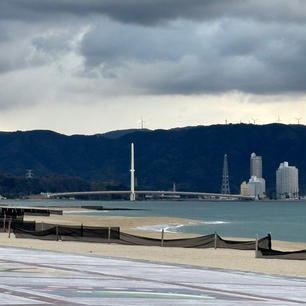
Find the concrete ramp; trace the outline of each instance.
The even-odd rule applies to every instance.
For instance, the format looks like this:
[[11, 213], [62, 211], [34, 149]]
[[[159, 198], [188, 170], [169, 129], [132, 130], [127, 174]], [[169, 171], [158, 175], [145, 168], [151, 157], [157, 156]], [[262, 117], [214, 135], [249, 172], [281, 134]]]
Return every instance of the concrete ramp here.
[[0, 305], [61, 305], [66, 306], [89, 305], [93, 306], [104, 305], [142, 305], [157, 305], [162, 306], [185, 305], [244, 306], [272, 305], [279, 306], [306, 305], [306, 280], [299, 278], [281, 277], [251, 273], [236, 272], [228, 270], [209, 269], [178, 265], [163, 264], [140, 261], [44, 251], [4, 247], [0, 247]]

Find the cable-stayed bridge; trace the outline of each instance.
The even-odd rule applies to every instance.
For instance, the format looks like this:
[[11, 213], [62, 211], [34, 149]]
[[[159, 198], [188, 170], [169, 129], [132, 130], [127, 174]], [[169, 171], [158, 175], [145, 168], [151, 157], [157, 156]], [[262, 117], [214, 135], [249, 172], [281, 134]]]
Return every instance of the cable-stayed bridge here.
[[[192, 197], [196, 197], [199, 199], [227, 199], [248, 200], [254, 200], [255, 198], [251, 196], [245, 196], [238, 194], [229, 194], [211, 193], [197, 192], [175, 191], [153, 191], [135, 190], [133, 195], [148, 195], [164, 197], [174, 198], [175, 196]], [[72, 192], [48, 193], [45, 195], [49, 198], [70, 197], [78, 196], [103, 195], [131, 195], [131, 190], [126, 190], [124, 191], [92, 191]], [[137, 198], [135, 196], [134, 200]]]
[[72, 192], [50, 193], [45, 194], [47, 198], [72, 197], [77, 196], [88, 195], [129, 195], [131, 201], [136, 201], [136, 195], [154, 196], [158, 196], [162, 198], [177, 199], [181, 197], [186, 198], [190, 197], [194, 198], [203, 199], [224, 199], [251, 200], [255, 200], [255, 197], [251, 196], [246, 196], [238, 194], [207, 193], [201, 192], [175, 191], [147, 191], [135, 190], [135, 182], [134, 153], [134, 145], [135, 144], [131, 143], [131, 167], [130, 171], [131, 175], [130, 180], [130, 190], [122, 191], [92, 191]]

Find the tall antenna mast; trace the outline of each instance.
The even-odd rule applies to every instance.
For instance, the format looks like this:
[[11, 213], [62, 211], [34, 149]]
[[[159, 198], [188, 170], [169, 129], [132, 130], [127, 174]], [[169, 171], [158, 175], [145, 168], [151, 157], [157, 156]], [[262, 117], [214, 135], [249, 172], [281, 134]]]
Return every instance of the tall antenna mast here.
[[135, 176], [134, 159], [134, 143], [131, 143], [131, 166], [130, 173], [131, 171], [130, 184], [130, 201], [135, 201], [136, 198], [135, 193]]
[[223, 172], [222, 179], [221, 194], [230, 194], [229, 178], [228, 169], [227, 154], [224, 155]]

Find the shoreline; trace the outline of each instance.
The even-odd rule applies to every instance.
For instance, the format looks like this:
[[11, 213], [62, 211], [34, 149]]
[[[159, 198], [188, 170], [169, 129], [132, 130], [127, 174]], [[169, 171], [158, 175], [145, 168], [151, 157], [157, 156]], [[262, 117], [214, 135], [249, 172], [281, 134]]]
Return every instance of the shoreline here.
[[[176, 217], [168, 217], [160, 216], [156, 217], [140, 216], [122, 216], [100, 215], [87, 215], [86, 212], [90, 212], [92, 211], [84, 208], [66, 207], [61, 209], [63, 210], [63, 215], [54, 215], [52, 213], [49, 217], [41, 216], [34, 216], [26, 215], [24, 218], [25, 221], [33, 221], [47, 223], [67, 225], [79, 225], [103, 227], [120, 227], [120, 231], [135, 235], [144, 236], [154, 238], [160, 238], [162, 228], [164, 228], [165, 234], [169, 235], [168, 239], [185, 238], [198, 237], [203, 235], [214, 234], [212, 233], [201, 234], [193, 233], [186, 233], [167, 230], [166, 228], [179, 227], [198, 224], [204, 224], [207, 222], [200, 220]], [[279, 247], [283, 247], [282, 251], [291, 251], [306, 248], [306, 241], [304, 242], [298, 241], [274, 240], [272, 235], [272, 241], [277, 244], [272, 246], [276, 249]], [[255, 237], [248, 237], [226, 236], [220, 235], [225, 239], [244, 241], [251, 240], [255, 240]], [[83, 211], [86, 214], [76, 214]], [[294, 248], [295, 245], [298, 248]]]
[[[34, 239], [16, 239], [12, 233], [10, 238], [8, 238], [8, 233], [0, 233], [0, 245], [6, 246], [65, 252], [132, 259], [145, 260], [163, 263], [182, 264], [203, 267], [207, 267], [229, 269], [239, 271], [263, 273], [271, 275], [283, 275], [295, 277], [306, 277], [306, 261], [302, 260], [288, 260], [255, 258], [255, 251], [244, 250], [220, 249], [209, 248], [205, 249], [168, 247], [125, 245], [117, 244], [63, 241], [50, 241]], [[26, 216], [25, 220], [56, 224], [102, 226], [104, 227], [119, 226], [121, 231], [130, 234], [155, 238], [161, 238], [161, 232], [157, 231], [138, 229], [142, 227], [158, 226], [168, 224], [186, 224], [197, 221], [189, 219], [162, 217], [130, 217], [108, 216], [89, 216], [65, 214], [63, 215], [51, 215], [50, 217], [32, 216]], [[289, 251], [305, 249], [305, 243], [300, 243], [272, 240], [272, 247], [276, 250]], [[200, 235], [179, 233], [165, 232], [164, 239], [173, 239], [195, 237]], [[247, 238], [236, 238], [224, 237], [225, 239], [244, 240], [251, 240]]]
[[[299, 223], [300, 230], [292, 236], [284, 227], [280, 226], [280, 228], [274, 226], [272, 228], [268, 225], [261, 229], [261, 225], [249, 229], [247, 224], [238, 231], [237, 232], [231, 223], [228, 227], [210, 225], [219, 222], [225, 223], [227, 222], [232, 223], [232, 220], [225, 217], [220, 219], [213, 219], [217, 216], [210, 214], [207, 218], [201, 215], [200, 220], [189, 219], [190, 223], [186, 225], [184, 222], [183, 229], [176, 230], [175, 227], [179, 228], [181, 224], [174, 224], [173, 228], [169, 228], [167, 223], [165, 224], [166, 232], [179, 232], [183, 235], [189, 235], [199, 236], [211, 234], [217, 231], [218, 234], [223, 237], [244, 237], [249, 240], [255, 240], [258, 233], [260, 237], [265, 237], [272, 229], [272, 239], [275, 239], [295, 243], [306, 243], [306, 238], [304, 232], [305, 225]], [[136, 216], [132, 218], [138, 218], [137, 216], [148, 218], [153, 215], [150, 213], [125, 213], [126, 210], [148, 210], [148, 208], [140, 205], [140, 208], [122, 207], [119, 206], [122, 201], [115, 201], [114, 206], [109, 208], [110, 212], [106, 209], [98, 209], [98, 210], [86, 208], [87, 205], [83, 205], [88, 201], [69, 201], [57, 200], [43, 201], [45, 202], [38, 201], [39, 205], [27, 205], [27, 200], [20, 200], [23, 205], [16, 205], [15, 207], [58, 210], [63, 211], [64, 214], [78, 215], [83, 219], [90, 215], [99, 218], [99, 217], [108, 218], [116, 218], [116, 216]], [[96, 201], [92, 201], [96, 204], [88, 207], [96, 207], [94, 206], [101, 207], [107, 205], [106, 202]], [[186, 214], [176, 214], [179, 216], [169, 219], [177, 219], [184, 220]], [[147, 228], [140, 228], [143, 226], [138, 226], [133, 229], [134, 232], [139, 229], [144, 230], [150, 230], [150, 224]], [[159, 227], [163, 222], [154, 223], [154, 227]], [[65, 206], [55, 205], [55, 202], [65, 203]], [[190, 214], [189, 218], [197, 218], [194, 214]], [[100, 224], [89, 224], [87, 225], [100, 226], [104, 226]], [[80, 221], [74, 225], [80, 225], [83, 223], [81, 219]], [[171, 215], [171, 211], [166, 214], [160, 214], [166, 216]], [[52, 214], [47, 223], [55, 222], [50, 221], [53, 216]], [[6, 203], [11, 207], [15, 206], [10, 203]], [[295, 220], [289, 221], [294, 225]], [[116, 210], [116, 213], [112, 213], [112, 210]], [[240, 219], [234, 219], [233, 223]], [[111, 226], [118, 226], [116, 223]], [[304, 216], [304, 211], [300, 213]], [[60, 220], [58, 224], [61, 224], [62, 220]], [[153, 227], [151, 231], [156, 231]], [[155, 218], [163, 218], [159, 216]], [[279, 226], [277, 222], [275, 226]], [[217, 220], [224, 220], [222, 221], [215, 221]], [[194, 227], [191, 225], [197, 225]]]

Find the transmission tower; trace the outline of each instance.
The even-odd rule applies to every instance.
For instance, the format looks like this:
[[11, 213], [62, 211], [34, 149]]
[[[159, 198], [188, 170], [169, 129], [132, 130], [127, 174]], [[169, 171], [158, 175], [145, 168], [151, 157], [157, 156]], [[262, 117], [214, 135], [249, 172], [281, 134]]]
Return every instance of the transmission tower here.
[[32, 179], [30, 178], [33, 178], [33, 173], [32, 169], [28, 169], [26, 172], [26, 176], [25, 174], [26, 178]]
[[223, 172], [222, 179], [221, 194], [230, 194], [229, 178], [228, 169], [227, 154], [224, 155]]

